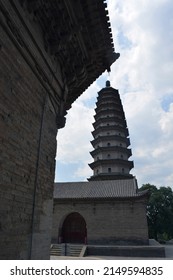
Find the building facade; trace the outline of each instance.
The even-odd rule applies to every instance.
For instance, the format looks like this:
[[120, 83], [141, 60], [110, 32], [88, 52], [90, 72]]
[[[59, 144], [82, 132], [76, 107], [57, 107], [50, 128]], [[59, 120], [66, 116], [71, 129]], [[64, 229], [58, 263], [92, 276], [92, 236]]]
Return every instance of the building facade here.
[[111, 180], [84, 182], [55, 183], [54, 198], [54, 207], [52, 237], [52, 243], [77, 243], [99, 245], [148, 245], [148, 231], [146, 215], [146, 205], [148, 198], [148, 192], [138, 192], [137, 187], [136, 180], [134, 179], [118, 180]]

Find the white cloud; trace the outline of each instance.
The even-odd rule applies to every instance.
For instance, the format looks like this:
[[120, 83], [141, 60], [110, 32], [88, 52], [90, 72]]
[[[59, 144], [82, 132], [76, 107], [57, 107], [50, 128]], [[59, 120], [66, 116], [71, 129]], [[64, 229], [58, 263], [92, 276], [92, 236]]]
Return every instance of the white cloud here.
[[[80, 160], [84, 160], [86, 156], [86, 149], [88, 152], [89, 146], [89, 136], [88, 131], [91, 131], [92, 115], [91, 111], [93, 111], [94, 110], [88, 108], [81, 104], [76, 102], [71, 110], [68, 115], [66, 125], [66, 129], [59, 131], [58, 138], [58, 159], [64, 162], [72, 163]], [[87, 138], [88, 142], [86, 140]]]
[[173, 101], [173, 78], [172, 80], [173, 66], [172, 54], [173, 52], [173, 21], [172, 19], [173, 5], [172, 1], [164, 0], [156, 1], [137, 1], [133, 0], [119, 1], [109, 1], [109, 8], [114, 40], [116, 48], [121, 54], [119, 61], [114, 64], [112, 68], [112, 85], [120, 90], [120, 94], [123, 102], [131, 139], [133, 151], [133, 157], [135, 165], [133, 172], [139, 180], [140, 184], [148, 182], [160, 185], [172, 185], [172, 179], [173, 161], [171, 156], [173, 149], [172, 139], [173, 135], [172, 104], [166, 103], [169, 110], [165, 111], [161, 103], [166, 102]]
[[58, 141], [57, 154], [58, 160], [62, 162], [67, 164], [72, 163], [81, 162], [85, 161], [87, 156], [89, 157], [89, 151], [91, 150], [91, 146], [90, 142], [92, 139], [91, 131], [93, 130], [92, 124], [94, 120], [93, 116], [94, 114], [94, 110], [93, 106], [96, 101], [96, 93], [101, 89], [96, 83], [92, 83], [94, 84], [80, 97], [78, 99], [72, 106], [67, 115], [66, 125], [64, 129], [63, 129], [58, 132], [57, 143]]
[[85, 181], [93, 175], [92, 173], [93, 173], [89, 166], [88, 165], [89, 162], [92, 162], [92, 158], [90, 157], [87, 159], [80, 165], [82, 166], [79, 166], [74, 174], [75, 178], [78, 177], [78, 178], [82, 177], [83, 179], [83, 181]]
[[163, 133], [164, 133], [164, 137], [171, 137], [173, 134], [173, 103], [171, 103], [169, 107], [169, 111], [168, 112], [164, 112], [164, 115], [163, 113], [162, 117], [159, 122]]
[[[137, 178], [140, 185], [144, 183], [150, 183], [158, 185], [172, 186], [173, 178], [173, 161], [172, 157], [173, 149], [173, 81], [172, 77], [173, 69], [173, 61], [172, 57], [173, 49], [173, 21], [172, 17], [173, 11], [173, 5], [172, 0], [126, 0], [122, 1], [116, 0], [109, 0], [108, 5], [115, 47], [116, 52], [120, 52], [121, 56], [110, 69], [112, 69], [110, 78], [112, 86], [118, 89], [123, 103], [131, 140], [133, 157], [135, 168], [132, 172]], [[78, 176], [86, 178], [92, 175], [87, 163], [93, 161], [88, 152], [92, 150], [90, 142], [92, 138], [91, 134], [94, 110], [93, 109], [97, 94], [100, 89], [100, 84], [102, 80], [101, 88], [105, 86], [106, 74], [104, 74], [104, 78], [97, 81], [74, 103], [72, 108], [69, 112], [66, 127], [59, 134], [58, 156], [59, 160], [65, 163], [79, 162], [80, 164], [75, 173], [76, 179], [78, 181]]]

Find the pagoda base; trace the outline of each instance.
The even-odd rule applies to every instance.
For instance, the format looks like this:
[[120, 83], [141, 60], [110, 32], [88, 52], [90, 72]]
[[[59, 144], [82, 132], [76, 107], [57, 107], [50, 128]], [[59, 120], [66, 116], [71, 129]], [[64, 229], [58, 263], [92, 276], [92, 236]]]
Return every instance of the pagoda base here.
[[115, 173], [109, 174], [111, 173], [107, 174], [109, 173], [104, 173], [100, 174], [94, 175], [87, 179], [89, 181], [96, 181], [111, 180], [131, 179], [135, 177], [131, 174], [119, 174]]

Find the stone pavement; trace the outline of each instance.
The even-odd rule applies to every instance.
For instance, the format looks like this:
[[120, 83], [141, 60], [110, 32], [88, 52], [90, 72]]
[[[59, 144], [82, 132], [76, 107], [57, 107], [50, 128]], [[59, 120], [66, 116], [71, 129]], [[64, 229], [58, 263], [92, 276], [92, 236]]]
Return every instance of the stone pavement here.
[[165, 250], [166, 258], [173, 259], [173, 245], [165, 245], [164, 248], [165, 246]]
[[[53, 260], [90, 260], [117, 260], [115, 259], [122, 260], [120, 259], [126, 260], [124, 259], [130, 260], [128, 259], [135, 260], [145, 259], [147, 260], [151, 258], [143, 258], [135, 257], [137, 258], [125, 257], [107, 256], [94, 256], [78, 257], [60, 256], [50, 256], [50, 259]], [[156, 259], [161, 259], [166, 260], [164, 259], [173, 260], [173, 245], [164, 245], [165, 249], [166, 258], [158, 258]], [[154, 259], [156, 258], [152, 258], [150, 259]]]

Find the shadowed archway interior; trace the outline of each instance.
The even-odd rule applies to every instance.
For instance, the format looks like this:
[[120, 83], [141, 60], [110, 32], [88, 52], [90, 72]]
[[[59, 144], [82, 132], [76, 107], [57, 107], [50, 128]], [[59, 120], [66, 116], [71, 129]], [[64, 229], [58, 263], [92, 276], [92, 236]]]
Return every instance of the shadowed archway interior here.
[[64, 221], [62, 228], [62, 242], [65, 243], [86, 243], [87, 236], [87, 232], [86, 223], [84, 219], [79, 213], [75, 212], [70, 214], [69, 214]]

